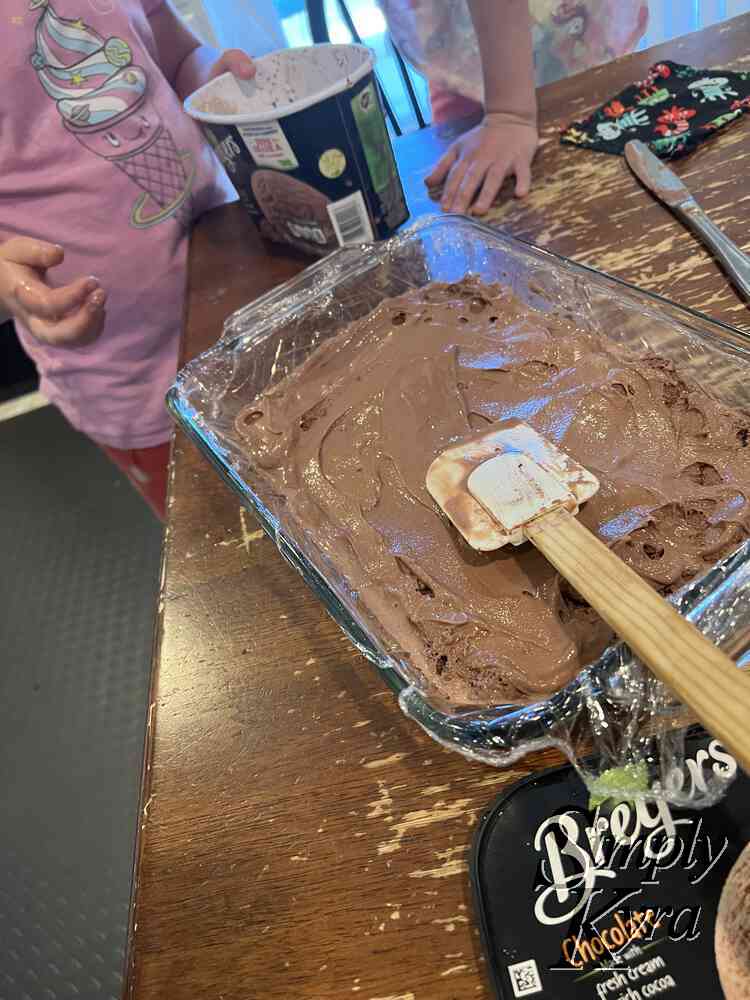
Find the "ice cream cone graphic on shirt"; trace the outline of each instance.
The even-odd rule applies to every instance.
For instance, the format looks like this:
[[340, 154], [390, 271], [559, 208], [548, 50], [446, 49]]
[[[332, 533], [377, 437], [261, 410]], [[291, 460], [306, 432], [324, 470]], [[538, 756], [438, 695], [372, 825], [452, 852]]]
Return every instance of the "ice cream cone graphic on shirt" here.
[[131, 179], [141, 190], [132, 208], [131, 223], [138, 228], [147, 228], [174, 216], [187, 226], [191, 211], [190, 196], [194, 174], [194, 165], [190, 154], [180, 152], [149, 97], [147, 76], [142, 68], [134, 64], [130, 46], [123, 39], [112, 37], [106, 39], [82, 21], [59, 17], [48, 0], [31, 0], [31, 9], [39, 8], [41, 12], [35, 31], [35, 47], [31, 60], [42, 86], [56, 105], [64, 126], [85, 148], [109, 161]]

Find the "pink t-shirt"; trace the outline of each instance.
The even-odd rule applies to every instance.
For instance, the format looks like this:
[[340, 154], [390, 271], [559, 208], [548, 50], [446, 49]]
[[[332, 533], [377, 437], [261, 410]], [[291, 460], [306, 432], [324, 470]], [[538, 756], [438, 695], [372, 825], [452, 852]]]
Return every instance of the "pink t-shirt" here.
[[49, 281], [58, 285], [93, 272], [109, 292], [105, 332], [93, 345], [77, 348], [49, 347], [19, 328], [20, 339], [40, 370], [42, 391], [64, 412], [72, 424], [103, 444], [120, 448], [148, 447], [168, 440], [171, 429], [163, 397], [175, 375], [182, 320], [189, 226], [196, 215], [232, 197], [216, 160], [160, 70], [148, 17], [163, 0], [2, 0], [0, 28], [0, 241], [15, 235], [29, 235], [65, 246], [65, 264], [49, 273]]

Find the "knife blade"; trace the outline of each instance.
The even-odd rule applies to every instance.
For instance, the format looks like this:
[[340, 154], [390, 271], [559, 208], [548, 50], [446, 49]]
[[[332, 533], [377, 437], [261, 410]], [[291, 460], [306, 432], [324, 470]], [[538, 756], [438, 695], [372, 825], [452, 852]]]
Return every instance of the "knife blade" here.
[[746, 299], [750, 299], [750, 257], [741, 251], [705, 213], [681, 179], [640, 140], [630, 140], [625, 147], [625, 158], [631, 170], [645, 186], [671, 210], [712, 252], [736, 287]]

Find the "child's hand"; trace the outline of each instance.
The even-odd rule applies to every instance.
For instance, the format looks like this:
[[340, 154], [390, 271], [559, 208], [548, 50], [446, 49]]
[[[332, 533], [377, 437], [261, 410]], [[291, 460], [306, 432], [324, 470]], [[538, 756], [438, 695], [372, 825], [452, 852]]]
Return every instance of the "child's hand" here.
[[531, 183], [531, 164], [538, 145], [538, 135], [535, 123], [513, 115], [497, 113], [485, 116], [484, 121], [454, 142], [425, 180], [428, 187], [433, 188], [443, 185], [440, 207], [445, 211], [466, 213], [471, 206], [472, 215], [481, 215], [487, 212], [508, 175], [515, 175], [515, 196], [521, 198], [528, 193]]
[[95, 277], [80, 278], [70, 284], [57, 288], [50, 287], [45, 280], [46, 271], [62, 263], [65, 254], [61, 247], [31, 238], [17, 237], [0, 244], [0, 304], [39, 340], [58, 346], [79, 346], [90, 343], [98, 337], [104, 325], [106, 294]]
[[230, 49], [223, 52], [210, 69], [208, 79], [212, 80], [224, 73], [229, 72], [240, 79], [249, 80], [255, 76], [256, 70], [254, 62], [244, 51], [237, 49]]

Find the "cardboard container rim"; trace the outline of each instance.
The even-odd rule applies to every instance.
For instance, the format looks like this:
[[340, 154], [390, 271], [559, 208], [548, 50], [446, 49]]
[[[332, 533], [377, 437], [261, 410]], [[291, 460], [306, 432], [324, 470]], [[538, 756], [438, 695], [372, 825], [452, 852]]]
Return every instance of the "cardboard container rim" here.
[[[229, 71], [210, 81], [188, 96], [183, 103], [184, 110], [193, 119], [205, 124], [238, 125], [274, 121], [304, 110], [352, 87], [374, 69], [375, 61], [374, 52], [367, 46], [354, 43], [319, 43], [315, 45], [295, 47], [294, 51], [300, 51], [324, 48], [355, 49], [364, 53], [366, 57], [357, 69], [334, 83], [316, 92], [280, 108], [273, 108], [258, 113], [218, 114], [201, 111], [193, 106], [195, 101], [212, 90], [221, 80], [234, 75]], [[291, 49], [280, 49], [259, 58], [256, 63], [273, 56], [291, 51]]]

